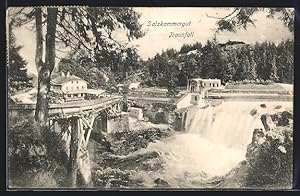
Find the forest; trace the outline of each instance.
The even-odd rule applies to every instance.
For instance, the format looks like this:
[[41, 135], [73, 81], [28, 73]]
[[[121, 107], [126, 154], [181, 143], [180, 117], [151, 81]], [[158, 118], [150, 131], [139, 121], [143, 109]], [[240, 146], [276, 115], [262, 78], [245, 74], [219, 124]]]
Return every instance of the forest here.
[[197, 43], [189, 45], [183, 45], [179, 51], [173, 49], [169, 49], [157, 55], [153, 58], [149, 59], [146, 63], [149, 70], [149, 79], [147, 83], [154, 86], [169, 86], [173, 82], [177, 86], [185, 86], [188, 78], [202, 77], [203, 78], [218, 78], [225, 82], [241, 81], [248, 80], [262, 81], [271, 80], [275, 82], [288, 83], [293, 83], [293, 42], [290, 40], [283, 41], [277, 45], [274, 43], [267, 42], [251, 44], [247, 44], [243, 42], [239, 42], [229, 41], [222, 45], [215, 40], [209, 41], [204, 45]]
[[[145, 86], [167, 88], [170, 90], [180, 86], [186, 86], [187, 79], [200, 77], [203, 78], [220, 78], [223, 84], [230, 82], [238, 82], [266, 84], [272, 82], [289, 83], [293, 83], [294, 57], [294, 44], [292, 40], [288, 40], [282, 41], [278, 44], [267, 42], [251, 44], [235, 41], [229, 41], [225, 43], [220, 43], [215, 39], [206, 41], [205, 45], [198, 42], [191, 44], [185, 44], [178, 50], [172, 49], [168, 49], [157, 54], [153, 57], [146, 60], [141, 60], [136, 50], [128, 49], [124, 58], [119, 54], [113, 54], [114, 58], [108, 58], [100, 62], [94, 62], [87, 58], [79, 57], [72, 53], [68, 57], [61, 60], [55, 72], [54, 77], [61, 71], [65, 72], [69, 71], [74, 74], [88, 81], [92, 87], [96, 88], [124, 82], [126, 82], [126, 78], [136, 72], [144, 72], [142, 82]], [[105, 79], [105, 75], [109, 76], [110, 80]]]

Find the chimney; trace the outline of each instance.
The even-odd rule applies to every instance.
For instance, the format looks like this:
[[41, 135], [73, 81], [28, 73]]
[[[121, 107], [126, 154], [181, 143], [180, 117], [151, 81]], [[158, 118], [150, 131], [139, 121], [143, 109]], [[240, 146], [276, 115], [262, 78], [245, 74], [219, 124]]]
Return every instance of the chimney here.
[[69, 77], [70, 76], [70, 72], [68, 71], [67, 73], [67, 77]]
[[61, 71], [61, 77], [64, 77], [65, 75], [63, 71]]

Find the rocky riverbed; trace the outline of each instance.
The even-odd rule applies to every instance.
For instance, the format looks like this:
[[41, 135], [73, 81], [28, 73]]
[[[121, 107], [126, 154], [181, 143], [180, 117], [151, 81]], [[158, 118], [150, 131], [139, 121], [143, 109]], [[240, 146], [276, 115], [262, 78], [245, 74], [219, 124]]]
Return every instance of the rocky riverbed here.
[[[271, 110], [273, 111], [258, 115], [257, 110], [254, 112], [250, 112], [250, 115], [257, 115], [262, 124], [264, 129], [254, 129], [251, 143], [247, 146], [246, 159], [240, 162], [231, 170], [224, 175], [220, 175], [212, 177], [204, 172], [194, 171], [192, 169], [181, 174], [181, 170], [185, 170], [184, 166], [166, 164], [166, 161], [175, 159], [177, 163], [189, 163], [173, 152], [179, 152], [183, 148], [189, 147], [189, 145], [183, 146], [175, 146], [176, 142], [183, 142], [180, 140], [192, 139], [189, 134], [177, 132], [166, 126], [149, 126], [145, 129], [137, 129], [125, 132], [107, 134], [106, 139], [109, 147], [94, 141], [96, 154], [95, 161], [93, 165], [93, 177], [94, 187], [105, 188], [182, 188], [190, 187], [201, 188], [290, 188], [292, 184], [293, 126], [293, 112], [282, 107], [277, 106]], [[170, 170], [172, 167], [177, 168], [178, 172]], [[197, 156], [196, 151], [190, 156]], [[199, 164], [193, 166], [199, 168]], [[219, 156], [226, 156], [224, 153]]]
[[[147, 147], [150, 142], [154, 142], [161, 139], [169, 137], [177, 133], [169, 128], [161, 128], [153, 127], [151, 128], [132, 131], [111, 133], [107, 136], [107, 140], [110, 144], [110, 152], [101, 144], [94, 141], [97, 146], [96, 149], [96, 163], [94, 163], [93, 176], [94, 187], [113, 188], [133, 188], [144, 187], [142, 180], [134, 178], [139, 171], [150, 172], [157, 171], [163, 168], [163, 161], [160, 157], [159, 153], [153, 151], [153, 152], [138, 153], [138, 151]], [[161, 183], [163, 181], [158, 179], [157, 183]]]
[[293, 115], [292, 111], [284, 111], [282, 112], [278, 112], [274, 114], [263, 114], [260, 118], [264, 126], [265, 130], [259, 129], [255, 129], [253, 133], [252, 141], [248, 146], [246, 156], [246, 160], [241, 162], [239, 165], [226, 175], [218, 187], [223, 188], [277, 188], [292, 188], [293, 162]]

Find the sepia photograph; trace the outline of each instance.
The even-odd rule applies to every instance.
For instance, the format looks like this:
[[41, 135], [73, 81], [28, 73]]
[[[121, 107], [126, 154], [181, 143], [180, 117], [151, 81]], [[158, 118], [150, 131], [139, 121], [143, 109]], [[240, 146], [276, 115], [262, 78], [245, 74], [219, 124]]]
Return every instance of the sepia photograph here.
[[291, 189], [293, 183], [294, 40], [294, 8], [278, 7], [133, 7], [43, 6], [39, 7], [8, 7], [6, 11], [7, 69], [7, 163], [6, 174], [8, 190], [39, 189], [55, 190], [60, 189], [108, 190], [247, 189], [258, 190]]

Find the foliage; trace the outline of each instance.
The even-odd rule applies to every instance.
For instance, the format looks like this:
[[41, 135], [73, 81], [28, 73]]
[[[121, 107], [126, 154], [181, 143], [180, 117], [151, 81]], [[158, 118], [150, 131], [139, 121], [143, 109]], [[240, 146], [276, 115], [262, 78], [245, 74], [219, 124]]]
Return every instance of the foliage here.
[[105, 169], [100, 168], [100, 169], [95, 171], [93, 176], [93, 180], [94, 184], [96, 187], [113, 188], [127, 188], [139, 186], [139, 183], [134, 181], [130, 178], [130, 175], [135, 171], [130, 171], [124, 170], [126, 171], [121, 170], [118, 168], [111, 168], [109, 167]]
[[174, 132], [173, 133], [171, 129], [165, 129], [151, 128], [151, 129], [135, 131], [135, 132], [130, 131], [126, 132], [118, 132], [112, 133], [111, 138], [110, 140], [112, 144], [112, 148], [115, 154], [124, 155], [126, 155], [137, 150], [142, 148], [146, 148], [150, 142], [154, 142], [156, 140], [164, 138], [171, 136]]
[[9, 25], [9, 52], [8, 73], [8, 85], [10, 90], [18, 90], [30, 87], [32, 87], [32, 84], [31, 79], [27, 74], [27, 67], [26, 69], [27, 62], [23, 59], [19, 53], [20, 53], [21, 46], [17, 46], [16, 44], [16, 40], [14, 34], [13, 34], [11, 25]]
[[[293, 149], [292, 122], [293, 116], [291, 112], [286, 111], [270, 115], [264, 114], [261, 119], [267, 124], [264, 126], [273, 126], [268, 123], [273, 123], [277, 127], [266, 132], [258, 131], [259, 130], [254, 131], [253, 136], [252, 143], [248, 147], [246, 156], [250, 167], [248, 173], [246, 180], [246, 184], [249, 186], [265, 187], [265, 186], [273, 184], [277, 184], [282, 187], [286, 187], [290, 186], [292, 181], [293, 153]], [[266, 119], [269, 118], [270, 122]]]
[[173, 95], [172, 90], [177, 86], [185, 86], [189, 78], [201, 77], [202, 78], [219, 78], [223, 83], [230, 82], [236, 83], [271, 84], [275, 82], [288, 83], [293, 83], [293, 42], [290, 40], [283, 41], [276, 46], [274, 43], [265, 42], [252, 45], [241, 43], [237, 43], [230, 41], [224, 44], [219, 43], [215, 40], [209, 41], [203, 46], [197, 43], [189, 45], [185, 44], [179, 51], [171, 50], [166, 50], [152, 58], [148, 59], [146, 63], [148, 69], [149, 75], [145, 82], [148, 86], [156, 86], [168, 88], [169, 93]]
[[89, 88], [99, 88], [105, 85], [106, 83], [106, 73], [97, 68], [97, 66], [101, 67], [101, 65], [98, 65], [93, 62], [89, 59], [87, 58], [83, 58], [75, 59], [71, 57], [72, 58], [62, 58], [59, 63], [57, 71], [56, 72], [58, 76], [61, 72], [62, 72], [66, 74], [68, 72], [83, 79], [88, 82]]
[[[84, 51], [84, 55], [78, 54], [84, 57], [89, 56], [93, 61], [102, 62], [107, 65], [107, 60], [112, 60], [111, 66], [109, 72], [113, 72], [113, 67], [119, 59], [110, 57], [118, 57], [122, 58], [122, 55], [127, 48], [126, 44], [116, 41], [111, 34], [115, 31], [122, 29], [129, 40], [142, 37], [145, 33], [141, 31], [141, 24], [139, 24], [140, 14], [133, 10], [133, 8], [123, 7], [49, 7], [45, 8], [37, 7], [35, 8], [11, 8], [9, 17], [12, 25], [19, 26], [30, 23], [34, 19], [35, 21], [34, 27], [36, 31], [36, 46], [35, 61], [38, 72], [38, 87], [37, 100], [35, 114], [35, 119], [45, 126], [47, 122], [50, 86], [51, 75], [55, 66], [56, 50], [61, 46], [68, 47], [77, 52]], [[97, 70], [93, 70], [92, 74], [87, 76], [94, 78], [98, 75]], [[130, 59], [133, 59], [133, 52], [126, 50]], [[46, 33], [43, 33], [43, 24], [46, 24]], [[46, 46], [44, 49], [44, 41]]]
[[41, 188], [50, 186], [57, 187], [59, 182], [64, 175], [64, 173], [57, 174], [56, 172], [58, 167], [62, 172], [67, 160], [66, 154], [62, 151], [63, 147], [60, 143], [59, 136], [56, 134], [47, 130], [41, 130], [41, 127], [30, 117], [20, 116], [9, 120], [8, 133], [8, 160], [10, 187], [36, 187], [41, 186]]
[[283, 22], [283, 24], [291, 31], [295, 30], [294, 29], [294, 13], [295, 13], [294, 9], [288, 8], [249, 8], [238, 7], [236, 8], [232, 8], [227, 15], [226, 15], [222, 17], [208, 16], [209, 17], [217, 19], [216, 25], [217, 27], [217, 31], [227, 31], [236, 32], [236, 30], [242, 28], [246, 29], [250, 25], [248, 24], [255, 26], [255, 20], [253, 16], [257, 13], [262, 11], [266, 12], [266, 16], [270, 18], [272, 18], [276, 17]]

